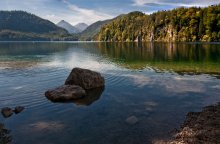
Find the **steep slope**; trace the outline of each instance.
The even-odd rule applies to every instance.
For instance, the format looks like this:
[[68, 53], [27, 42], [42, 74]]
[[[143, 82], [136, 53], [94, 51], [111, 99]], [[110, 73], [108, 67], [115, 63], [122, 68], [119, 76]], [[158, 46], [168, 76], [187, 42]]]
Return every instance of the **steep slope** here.
[[89, 26], [83, 31], [79, 34], [79, 39], [82, 40], [92, 40], [95, 35], [100, 31], [101, 27], [108, 23], [112, 21], [113, 20], [106, 20], [104, 21], [98, 21], [94, 23]]
[[68, 33], [63, 29], [56, 26], [56, 25], [49, 21], [41, 18], [32, 14], [22, 11], [0, 11], [0, 30], [7, 30], [23, 32], [28, 32], [40, 34], [49, 33], [54, 33], [58, 34], [63, 33], [63, 34]]
[[88, 26], [87, 24], [83, 23], [79, 23], [73, 26], [76, 28], [81, 32], [85, 30]]
[[215, 5], [204, 8], [195, 8], [197, 7], [185, 8], [183, 7], [168, 11], [161, 11], [148, 15], [144, 14], [140, 12], [133, 12], [123, 16], [117, 18], [111, 22], [102, 27], [100, 31], [96, 36], [96, 40], [105, 41], [129, 41], [127, 42], [134, 41], [220, 41], [220, 5]]
[[81, 31], [79, 29], [74, 26], [73, 26], [67, 22], [63, 20], [61, 20], [58, 24], [57, 22], [57, 26], [58, 26], [67, 30], [69, 33], [74, 34], [78, 33]]
[[35, 40], [76, 40], [76, 37], [69, 35], [69, 33], [64, 29], [57, 26], [53, 23], [47, 20], [41, 18], [32, 14], [22, 11], [0, 11], [0, 41], [11, 41], [15, 40], [17, 41], [22, 40], [20, 41]]

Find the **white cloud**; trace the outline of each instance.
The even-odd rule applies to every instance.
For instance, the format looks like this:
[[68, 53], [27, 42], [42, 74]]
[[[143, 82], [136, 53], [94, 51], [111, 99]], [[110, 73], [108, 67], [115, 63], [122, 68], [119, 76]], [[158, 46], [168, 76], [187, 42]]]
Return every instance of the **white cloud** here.
[[16, 0], [0, 0], [0, 10], [23, 10], [37, 15], [45, 19], [47, 19], [55, 23], [57, 23], [61, 20], [65, 20], [69, 22], [74, 25], [78, 23], [83, 22], [89, 24], [93, 23], [99, 20], [103, 20], [113, 18], [113, 16], [105, 13], [102, 11], [95, 10], [91, 9], [82, 8], [77, 5], [74, 4], [67, 0], [24, 0], [20, 1]]
[[86, 22], [90, 24], [97, 21], [102, 20], [110, 19], [114, 17], [114, 16], [104, 13], [90, 9], [81, 8], [73, 4], [66, 0], [62, 0], [68, 7], [73, 13], [74, 14], [78, 16], [79, 17], [77, 18], [82, 20], [82, 22]]
[[136, 6], [143, 6], [149, 4], [167, 5], [174, 6], [182, 6], [187, 7], [196, 6], [200, 6], [202, 7], [214, 4], [216, 4], [220, 3], [220, 1], [218, 0], [190, 0], [186, 1], [174, 0], [133, 0], [133, 4], [131, 5]]

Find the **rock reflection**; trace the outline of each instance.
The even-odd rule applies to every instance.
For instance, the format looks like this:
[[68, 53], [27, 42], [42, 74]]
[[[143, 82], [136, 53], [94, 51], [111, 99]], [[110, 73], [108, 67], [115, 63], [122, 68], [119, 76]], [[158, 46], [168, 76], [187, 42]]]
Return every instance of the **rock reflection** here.
[[10, 130], [7, 130], [4, 126], [4, 124], [0, 123], [0, 144], [8, 144], [12, 142], [12, 136], [10, 136]]
[[73, 101], [76, 105], [84, 105], [88, 106], [90, 105], [99, 99], [100, 99], [101, 96], [104, 90], [104, 87], [99, 87], [101, 88], [97, 88], [90, 90], [85, 91], [87, 92], [87, 96], [84, 97], [84, 98]]
[[88, 106], [90, 105], [99, 99], [100, 99], [101, 96], [105, 88], [103, 87], [99, 87], [101, 88], [90, 89], [92, 90], [86, 90], [86, 96], [85, 96], [82, 98], [80, 98], [76, 100], [66, 101], [62, 101], [56, 102], [52, 101], [52, 102], [57, 103], [75, 103], [77, 105], [83, 105]]

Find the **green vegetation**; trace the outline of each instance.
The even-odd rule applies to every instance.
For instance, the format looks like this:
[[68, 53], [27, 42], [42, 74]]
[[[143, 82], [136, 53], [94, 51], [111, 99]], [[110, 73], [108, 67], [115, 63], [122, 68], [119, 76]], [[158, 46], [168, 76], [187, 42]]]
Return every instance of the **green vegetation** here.
[[51, 22], [47, 20], [45, 20], [39, 17], [29, 13], [21, 11], [0, 11], [0, 41], [6, 41], [25, 40], [25, 41], [32, 40], [76, 40], [78, 39], [74, 36], [70, 35], [67, 31], [57, 26]]
[[99, 21], [94, 23], [89, 26], [82, 32], [78, 35], [79, 39], [81, 40], [85, 40], [89, 41], [94, 39], [92, 38], [100, 31], [101, 27], [110, 22], [112, 20], [107, 20], [103, 21]]
[[204, 44], [172, 43], [163, 43], [159, 42], [151, 43], [122, 43], [118, 42], [118, 43], [114, 42], [114, 43], [109, 42], [107, 43], [100, 43], [86, 44], [82, 45], [82, 48], [93, 47], [96, 53], [98, 52], [107, 59], [120, 66], [126, 68], [136, 70], [142, 70], [146, 68], [153, 69], [159, 72], [163, 71], [167, 71], [176, 72], [180, 74], [212, 74], [220, 76], [220, 50], [218, 44]]
[[206, 42], [215, 41], [220, 41], [220, 4], [218, 5], [211, 6], [204, 8], [199, 8], [195, 7], [187, 8], [182, 7], [169, 11], [161, 11], [154, 13], [150, 15], [146, 15], [140, 12], [133, 12], [123, 16], [117, 18], [111, 22], [102, 27], [101, 31], [96, 35], [96, 39], [102, 41], [119, 41], [123, 42], [142, 41], [188, 41], [192, 42], [197, 41], [208, 41]]

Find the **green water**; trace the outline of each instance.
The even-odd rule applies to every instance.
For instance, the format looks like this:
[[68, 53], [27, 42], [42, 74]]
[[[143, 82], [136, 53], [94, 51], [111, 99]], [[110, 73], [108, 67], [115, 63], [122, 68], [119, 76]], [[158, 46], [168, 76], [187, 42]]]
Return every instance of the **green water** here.
[[[0, 121], [10, 132], [9, 134], [12, 138], [12, 143], [31, 144], [47, 143], [68, 144], [66, 143], [81, 144], [142, 144], [168, 138], [172, 136], [171, 132], [183, 122], [186, 114], [190, 111], [199, 111], [205, 106], [216, 103], [220, 101], [220, 43], [214, 43], [116, 43], [54, 42], [5, 42], [0, 44], [0, 108], [21, 105], [26, 108], [23, 112], [6, 119], [0, 116]], [[44, 91], [62, 85], [73, 67], [86, 68], [100, 72], [105, 78], [106, 84], [104, 90], [98, 92], [88, 99], [84, 99], [71, 103], [53, 103], [44, 97]], [[134, 115], [138, 120], [136, 124], [130, 124], [125, 120]]]

